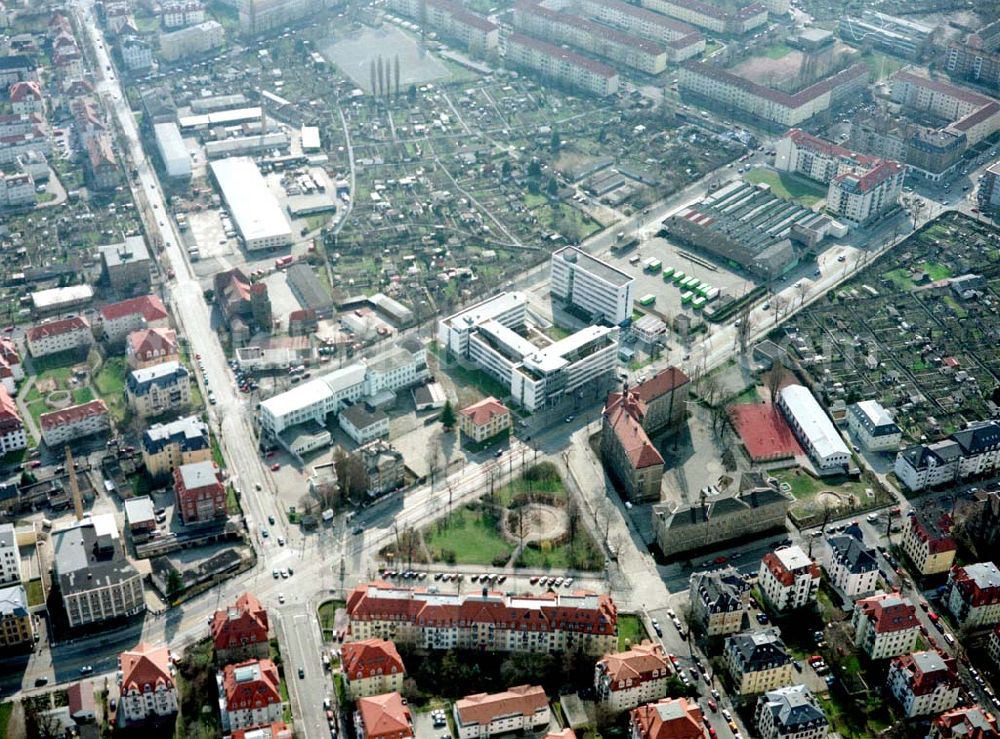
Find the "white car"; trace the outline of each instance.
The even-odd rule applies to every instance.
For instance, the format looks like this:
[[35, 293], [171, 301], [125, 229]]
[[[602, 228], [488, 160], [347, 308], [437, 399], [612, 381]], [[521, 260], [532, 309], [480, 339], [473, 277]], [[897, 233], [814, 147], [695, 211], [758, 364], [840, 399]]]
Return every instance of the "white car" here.
[[278, 598], [279, 604], [284, 604], [285, 602], [285, 597], [283, 593], [278, 593]]

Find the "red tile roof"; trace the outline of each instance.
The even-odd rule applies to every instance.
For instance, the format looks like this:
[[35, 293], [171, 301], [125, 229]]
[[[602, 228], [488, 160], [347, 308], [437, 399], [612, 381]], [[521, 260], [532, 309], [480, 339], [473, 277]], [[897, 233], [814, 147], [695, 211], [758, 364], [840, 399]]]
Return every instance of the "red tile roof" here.
[[344, 643], [342, 650], [342, 658], [343, 670], [349, 680], [356, 680], [384, 675], [401, 674], [405, 672], [403, 662], [393, 642], [388, 640], [376, 639], [370, 639], [361, 641]]
[[4, 386], [0, 383], [0, 434], [5, 434], [23, 428], [23, 422], [16, 404]]
[[1000, 739], [1000, 729], [994, 716], [980, 707], [974, 706], [953, 709], [942, 714], [932, 722], [933, 729], [932, 735], [941, 739]]
[[903, 171], [903, 166], [891, 160], [883, 160], [865, 173], [846, 172], [834, 177], [835, 181], [855, 180], [857, 189], [861, 192], [866, 192], [874, 188], [883, 182], [890, 179]]
[[233, 606], [214, 612], [210, 627], [214, 647], [216, 650], [237, 648], [244, 645], [267, 642], [269, 624], [267, 611], [253, 594], [247, 592], [240, 596]]
[[830, 157], [839, 157], [866, 165], [878, 162], [878, 158], [859, 153], [817, 137], [797, 128], [792, 128], [786, 134], [786, 138], [791, 139], [796, 146]]
[[642, 423], [646, 411], [645, 403], [630, 389], [625, 393], [612, 393], [609, 397], [604, 411], [605, 427], [613, 433], [626, 454], [633, 469], [639, 470], [664, 464], [664, 460], [644, 430]]
[[48, 413], [41, 414], [38, 421], [43, 429], [54, 428], [83, 420], [88, 417], [98, 415], [105, 415], [109, 412], [106, 403], [102, 400], [94, 400], [87, 403]]
[[905, 70], [900, 70], [890, 78], [892, 82], [898, 81], [911, 84], [920, 87], [969, 103], [984, 106], [991, 102], [990, 98], [978, 94], [970, 90], [938, 80], [933, 80]]
[[630, 716], [630, 722], [633, 728], [633, 735], [641, 739], [703, 739], [707, 736], [701, 709], [695, 702], [689, 702], [684, 698], [673, 699], [667, 698], [655, 703], [646, 704], [632, 710]]
[[168, 313], [161, 299], [154, 295], [146, 295], [103, 306], [101, 310], [101, 315], [104, 320], [113, 320], [135, 314], [141, 314], [147, 322], [151, 322], [167, 318]]
[[94, 694], [94, 686], [88, 679], [71, 684], [67, 691], [68, 703], [71, 717], [81, 713], [90, 714], [96, 714], [96, 702]]
[[397, 691], [377, 696], [362, 698], [357, 701], [357, 710], [361, 717], [365, 735], [369, 737], [379, 737], [383, 739], [400, 739], [413, 736], [413, 731], [410, 712]]
[[667, 669], [667, 662], [662, 645], [648, 640], [634, 646], [628, 651], [610, 654], [598, 661], [597, 666], [612, 680], [611, 689], [616, 691], [618, 681], [631, 681], [630, 687], [645, 681], [665, 676]]
[[859, 63], [839, 72], [793, 94], [786, 93], [763, 86], [708, 63], [695, 61], [689, 61], [680, 65], [695, 73], [738, 88], [751, 94], [771, 101], [786, 108], [796, 109], [839, 86], [863, 76], [867, 78], [869, 70], [865, 64]]
[[940, 520], [936, 522], [926, 521], [917, 513], [909, 517], [911, 530], [916, 537], [927, 545], [929, 554], [937, 554], [957, 550], [957, 544], [949, 534], [951, 521], [949, 515], [942, 516]]
[[510, 411], [506, 406], [495, 398], [491, 396], [461, 410], [460, 414], [470, 419], [473, 424], [477, 426], [482, 426], [488, 424], [495, 416], [509, 415]]
[[480, 693], [467, 696], [455, 702], [455, 710], [462, 726], [480, 725], [485, 726], [502, 717], [519, 715], [528, 719], [547, 707], [548, 700], [543, 688], [539, 686], [519, 685], [495, 694]]
[[142, 360], [176, 354], [178, 350], [178, 346], [175, 331], [171, 329], [157, 328], [143, 329], [130, 333], [128, 337], [129, 352]]
[[231, 735], [231, 739], [246, 739], [248, 732], [263, 732], [265, 739], [292, 739], [293, 735], [291, 729], [283, 722], [274, 722], [266, 726], [234, 730]]
[[954, 658], [937, 651], [943, 665], [935, 660], [936, 667], [931, 669], [925, 669], [922, 663], [924, 655], [933, 658], [935, 651], [926, 651], [893, 657], [889, 670], [903, 671], [908, 674], [908, 686], [911, 693], [918, 696], [930, 694], [943, 685], [955, 684], [957, 678], [956, 663]]
[[[280, 702], [279, 679], [277, 668], [271, 659], [248, 660], [234, 665], [227, 665], [223, 672], [223, 689], [226, 700], [227, 711], [250, 709], [268, 706]], [[244, 679], [238, 681], [238, 675]]]
[[21, 102], [27, 100], [43, 100], [43, 95], [40, 85], [37, 81], [29, 80], [30, 81], [16, 82], [9, 87], [9, 97], [11, 102]]
[[119, 658], [119, 664], [122, 675], [120, 684], [122, 692], [134, 691], [142, 693], [147, 685], [154, 689], [161, 684], [169, 688], [175, 686], [170, 670], [170, 661], [169, 652], [167, 646], [155, 647], [142, 641], [134, 650], [122, 652]]
[[964, 601], [972, 607], [1000, 604], [1000, 583], [996, 582], [996, 571], [991, 561], [970, 566], [983, 571], [978, 579], [968, 573], [966, 567], [953, 567], [950, 578], [951, 582], [959, 591]]
[[974, 126], [992, 117], [1000, 112], [1000, 105], [996, 102], [991, 102], [952, 124], [952, 128], [962, 131], [967, 131]]
[[690, 378], [680, 369], [675, 367], [669, 367], [647, 380], [635, 386], [633, 390], [641, 400], [647, 404], [690, 382]]
[[868, 620], [872, 622], [874, 631], [879, 634], [890, 633], [919, 628], [919, 621], [916, 615], [916, 608], [906, 599], [895, 593], [890, 594], [880, 593], [857, 601], [855, 605]]
[[89, 330], [90, 326], [86, 319], [81, 316], [72, 316], [67, 318], [43, 323], [29, 328], [26, 334], [29, 341], [37, 341], [49, 336], [56, 336], [72, 332], [83, 330]]

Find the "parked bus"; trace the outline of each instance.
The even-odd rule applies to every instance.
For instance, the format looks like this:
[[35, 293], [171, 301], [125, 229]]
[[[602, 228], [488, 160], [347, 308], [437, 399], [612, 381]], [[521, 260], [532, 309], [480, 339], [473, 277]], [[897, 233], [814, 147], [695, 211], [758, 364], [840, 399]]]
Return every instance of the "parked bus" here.
[[289, 265], [294, 262], [294, 256], [290, 255], [286, 255], [288, 256], [281, 257], [275, 260], [275, 269], [280, 269]]
[[644, 307], [648, 307], [654, 304], [656, 299], [655, 295], [651, 294], [646, 294], [639, 300], [639, 304]]
[[682, 305], [687, 305], [691, 303], [693, 299], [694, 295], [691, 291], [685, 291], [681, 296], [681, 301]]
[[710, 302], [716, 299], [720, 296], [720, 288], [712, 288], [708, 290], [704, 297], [706, 298], [706, 302]]
[[673, 283], [678, 286], [687, 276], [685, 272], [681, 270], [679, 270], [674, 273], [673, 278]]
[[662, 262], [654, 257], [649, 257], [643, 261], [643, 270], [649, 272], [654, 273], [658, 273], [662, 267]]
[[705, 298], [701, 296], [698, 296], [693, 299], [691, 303], [691, 307], [696, 311], [702, 309], [706, 302]]
[[712, 289], [711, 285], [705, 283], [701, 283], [696, 290], [697, 293], [702, 296], [706, 296], [708, 292]]
[[664, 267], [662, 272], [664, 281], [669, 281], [672, 277], [675, 271], [675, 268], [671, 266]]
[[689, 289], [696, 291], [698, 287], [702, 284], [699, 278], [691, 277], [688, 285]]

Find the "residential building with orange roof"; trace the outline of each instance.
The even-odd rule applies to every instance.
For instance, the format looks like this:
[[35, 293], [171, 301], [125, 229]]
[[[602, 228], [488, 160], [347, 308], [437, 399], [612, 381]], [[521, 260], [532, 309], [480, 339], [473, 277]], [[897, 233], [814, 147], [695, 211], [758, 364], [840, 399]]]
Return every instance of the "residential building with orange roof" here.
[[510, 429], [512, 425], [512, 414], [506, 406], [494, 397], [490, 396], [459, 411], [459, 425], [461, 432], [474, 442], [479, 443], [492, 438]]
[[354, 724], [358, 739], [409, 739], [415, 735], [410, 712], [398, 691], [386, 694], [362, 698], [357, 701], [354, 717]]
[[643, 403], [633, 391], [627, 390], [623, 393], [611, 393], [604, 408], [601, 441], [601, 452], [602, 460], [612, 477], [623, 486], [629, 499], [633, 501], [651, 500], [657, 503], [660, 499], [664, 460], [645, 431], [642, 422], [645, 411]]
[[889, 691], [899, 703], [906, 718], [939, 714], [954, 707], [959, 699], [960, 685], [954, 658], [935, 651], [921, 651], [894, 657], [889, 667], [886, 682]]
[[942, 601], [963, 631], [979, 628], [991, 627], [1000, 622], [1000, 571], [992, 561], [985, 561], [951, 568]]
[[250, 729], [239, 729], [232, 732], [231, 739], [292, 739], [293, 735], [292, 731], [285, 722], [278, 721], [266, 726], [262, 726]]
[[916, 614], [916, 609], [908, 599], [896, 593], [889, 594], [881, 593], [856, 601], [852, 618], [852, 624], [855, 630], [855, 644], [864, 650], [871, 660], [883, 659], [911, 652], [915, 647], [920, 634], [920, 623]]
[[13, 83], [9, 89], [9, 97], [14, 114], [45, 113], [45, 98], [39, 82], [35, 80], [27, 80]]
[[994, 715], [984, 710], [978, 704], [973, 706], [957, 708], [943, 713], [932, 721], [929, 735], [930, 739], [1000, 739], [1000, 728]]
[[667, 680], [671, 673], [662, 645], [646, 640], [627, 651], [607, 654], [595, 664], [594, 686], [598, 701], [615, 713], [621, 712], [667, 696]]
[[704, 722], [701, 708], [696, 703], [685, 698], [666, 698], [655, 703], [651, 703], [632, 709], [630, 717], [630, 739], [708, 739], [708, 730]]
[[543, 689], [539, 686], [519, 685], [498, 693], [491, 694], [481, 693], [470, 695], [455, 702], [452, 712], [460, 739], [485, 739], [489, 737], [514, 731], [532, 732], [548, 725], [551, 717], [548, 699]]
[[210, 625], [210, 630], [217, 663], [225, 664], [267, 657], [269, 653], [269, 643], [268, 639], [269, 621], [267, 611], [252, 593], [246, 592], [239, 597], [233, 605], [216, 611], [213, 615]]
[[34, 326], [28, 329], [25, 334], [27, 346], [32, 356], [36, 358], [74, 349], [88, 347], [93, 343], [93, 336], [89, 322], [83, 316], [72, 316], [67, 318], [49, 321]]
[[22, 418], [15, 402], [6, 388], [0, 384], [0, 453], [4, 454], [27, 447], [27, 438]]
[[227, 731], [271, 725], [282, 720], [283, 713], [281, 696], [279, 687], [280, 681], [277, 668], [271, 659], [261, 659], [228, 665], [216, 675], [219, 692], [219, 704], [222, 728]]
[[175, 330], [166, 328], [150, 328], [134, 331], [128, 334], [126, 345], [126, 354], [128, 364], [133, 370], [147, 368], [160, 363], [179, 361], [178, 344]]
[[110, 416], [106, 403], [102, 400], [94, 400], [86, 403], [43, 414], [39, 418], [41, 433], [46, 445], [52, 448], [76, 439], [109, 430], [111, 426]]
[[176, 713], [178, 708], [178, 698], [169, 651], [166, 646], [155, 647], [142, 641], [135, 649], [122, 652], [119, 657], [119, 685], [120, 695], [118, 711], [121, 723], [130, 724], [140, 722], [152, 717], [165, 717]]
[[515, 596], [485, 590], [481, 593], [431, 593], [424, 589], [410, 589], [382, 582], [358, 585], [348, 596], [347, 607], [352, 639], [384, 638], [432, 649], [477, 649], [493, 651], [550, 652], [577, 652], [600, 657], [615, 650], [617, 645], [617, 608], [610, 596], [586, 591]]
[[381, 639], [370, 639], [344, 643], [341, 652], [341, 658], [347, 698], [354, 699], [401, 691], [405, 672], [404, 664], [393, 641]]
[[944, 515], [937, 519], [927, 517], [913, 511], [905, 523], [900, 547], [914, 565], [921, 575], [942, 574], [951, 568], [957, 549], [957, 544], [950, 534], [951, 520], [950, 516]]
[[161, 299], [154, 295], [144, 295], [104, 306], [100, 311], [100, 328], [106, 341], [113, 343], [124, 341], [130, 333], [144, 329], [159, 328], [168, 328], [169, 314]]
[[0, 337], [0, 382], [12, 396], [16, 393], [16, 383], [24, 378], [25, 374], [18, 349], [12, 340], [7, 337]]
[[769, 604], [778, 612], [791, 611], [815, 603], [820, 581], [820, 566], [798, 546], [781, 547], [765, 555], [762, 560], [758, 575], [758, 586]]

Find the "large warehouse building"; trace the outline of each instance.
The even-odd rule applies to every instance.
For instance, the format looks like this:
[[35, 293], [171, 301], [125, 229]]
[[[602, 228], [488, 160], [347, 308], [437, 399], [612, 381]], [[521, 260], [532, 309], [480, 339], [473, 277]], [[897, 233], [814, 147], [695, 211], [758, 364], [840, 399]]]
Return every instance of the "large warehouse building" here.
[[255, 250], [288, 245], [292, 242], [292, 230], [277, 198], [270, 190], [253, 160], [246, 157], [234, 157], [210, 162], [211, 171], [247, 249]]
[[190, 179], [192, 172], [190, 155], [184, 143], [178, 126], [174, 121], [154, 124], [154, 135], [161, 159], [164, 165], [167, 176], [172, 179]]

